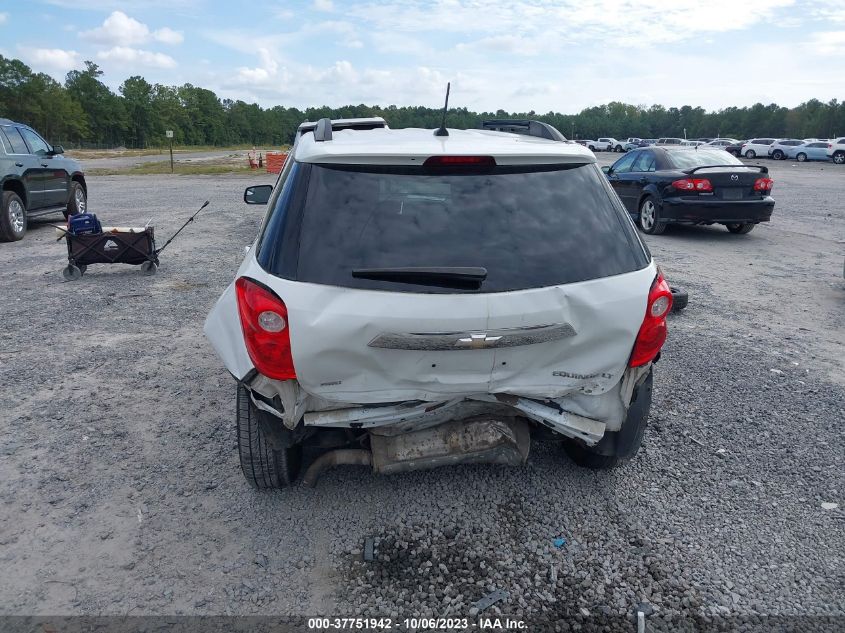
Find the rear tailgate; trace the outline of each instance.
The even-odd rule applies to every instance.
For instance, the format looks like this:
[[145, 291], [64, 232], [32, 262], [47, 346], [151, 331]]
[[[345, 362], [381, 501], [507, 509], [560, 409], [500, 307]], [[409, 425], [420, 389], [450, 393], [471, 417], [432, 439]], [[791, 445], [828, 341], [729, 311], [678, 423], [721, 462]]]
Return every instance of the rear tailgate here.
[[287, 305], [293, 357], [299, 383], [306, 392], [330, 400], [361, 404], [415, 400], [438, 401], [462, 395], [505, 393], [552, 398], [583, 389], [587, 393], [603, 393], [620, 380], [645, 311], [648, 292], [656, 273], [654, 263], [645, 269], [612, 277], [569, 285], [505, 293], [444, 295], [394, 293], [306, 284], [268, 276], [261, 278]]

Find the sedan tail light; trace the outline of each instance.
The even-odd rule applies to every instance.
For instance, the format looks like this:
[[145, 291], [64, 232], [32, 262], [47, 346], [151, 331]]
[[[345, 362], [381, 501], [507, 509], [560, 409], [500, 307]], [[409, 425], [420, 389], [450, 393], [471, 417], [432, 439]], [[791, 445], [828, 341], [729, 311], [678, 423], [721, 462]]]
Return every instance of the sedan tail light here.
[[673, 300], [671, 289], [659, 271], [649, 293], [645, 317], [637, 336], [629, 362], [629, 367], [637, 367], [645, 365], [653, 360], [659, 353], [667, 337], [666, 316], [672, 308]]
[[770, 191], [773, 187], [774, 181], [769, 178], [758, 178], [755, 182], [753, 187], [755, 191], [766, 192]]
[[712, 192], [713, 188], [712, 183], [707, 179], [699, 179], [687, 178], [677, 180], [671, 183], [671, 186], [678, 190], [685, 191], [708, 192]]
[[246, 347], [250, 357], [257, 371], [271, 379], [282, 380], [296, 379], [291, 350], [287, 308], [282, 300], [267, 288], [248, 278], [242, 277], [236, 280], [237, 303]]

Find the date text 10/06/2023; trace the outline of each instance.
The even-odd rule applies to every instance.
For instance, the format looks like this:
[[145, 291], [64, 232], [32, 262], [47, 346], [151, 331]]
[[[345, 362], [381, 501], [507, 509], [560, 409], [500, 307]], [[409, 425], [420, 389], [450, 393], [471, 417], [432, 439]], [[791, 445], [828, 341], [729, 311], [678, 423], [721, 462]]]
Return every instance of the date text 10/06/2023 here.
[[527, 625], [523, 620], [506, 617], [491, 616], [474, 619], [466, 618], [425, 618], [427, 617], [397, 619], [389, 618], [335, 617], [309, 618], [307, 622], [308, 629], [318, 631], [343, 630], [381, 631], [393, 630], [404, 631], [447, 630], [458, 630], [463, 631], [469, 629], [497, 631], [495, 630], [527, 630]]

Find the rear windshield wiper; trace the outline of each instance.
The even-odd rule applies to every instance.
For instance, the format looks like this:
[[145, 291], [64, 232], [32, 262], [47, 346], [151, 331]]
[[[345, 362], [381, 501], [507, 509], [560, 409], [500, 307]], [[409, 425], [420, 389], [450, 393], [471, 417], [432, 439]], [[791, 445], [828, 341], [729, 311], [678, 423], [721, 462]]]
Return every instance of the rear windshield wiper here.
[[356, 278], [389, 281], [412, 284], [467, 289], [478, 289], [487, 276], [487, 269], [482, 267], [397, 267], [395, 268], [372, 268], [356, 269], [352, 270], [352, 276]]

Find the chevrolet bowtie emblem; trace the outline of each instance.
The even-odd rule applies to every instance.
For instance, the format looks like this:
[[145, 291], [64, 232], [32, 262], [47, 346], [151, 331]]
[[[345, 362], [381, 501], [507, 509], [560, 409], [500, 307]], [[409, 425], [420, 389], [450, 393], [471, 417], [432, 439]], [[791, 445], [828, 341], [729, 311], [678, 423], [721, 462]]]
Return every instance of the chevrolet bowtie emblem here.
[[497, 342], [503, 337], [501, 336], [488, 336], [486, 332], [482, 332], [480, 333], [470, 333], [470, 337], [466, 338], [460, 338], [456, 341], [455, 346], [460, 348], [481, 349], [495, 347]]

